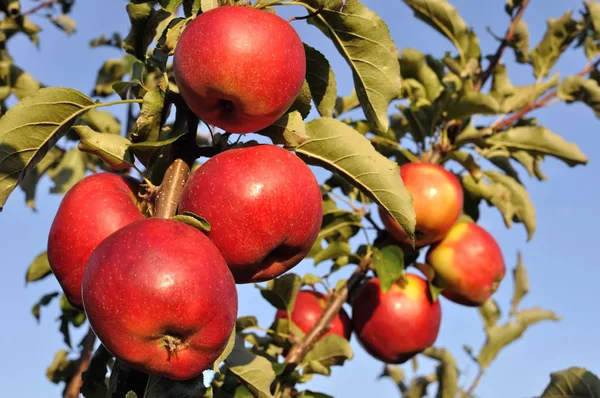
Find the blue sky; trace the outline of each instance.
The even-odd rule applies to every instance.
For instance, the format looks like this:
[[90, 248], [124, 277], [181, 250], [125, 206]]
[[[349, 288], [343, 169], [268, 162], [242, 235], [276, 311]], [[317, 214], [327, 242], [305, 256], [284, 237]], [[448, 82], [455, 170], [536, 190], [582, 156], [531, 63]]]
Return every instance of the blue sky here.
[[[509, 268], [514, 266], [518, 249], [522, 252], [528, 269], [532, 290], [522, 303], [523, 307], [540, 306], [553, 310], [564, 318], [561, 322], [541, 324], [529, 330], [522, 339], [505, 349], [491, 366], [477, 391], [481, 397], [531, 397], [540, 393], [546, 384], [549, 372], [572, 366], [583, 366], [600, 374], [597, 346], [598, 313], [595, 292], [600, 275], [597, 265], [597, 224], [600, 220], [597, 200], [599, 193], [600, 125], [591, 111], [582, 105], [567, 106], [559, 104], [536, 113], [548, 127], [569, 141], [576, 142], [591, 159], [589, 165], [571, 169], [557, 161], [548, 158], [542, 168], [551, 179], [542, 183], [523, 177], [537, 210], [538, 230], [529, 244], [522, 224], [506, 230], [498, 212], [483, 205], [481, 222], [499, 241]], [[37, 214], [26, 208], [22, 192], [16, 190], [0, 216], [0, 245], [4, 274], [0, 281], [0, 300], [3, 304], [0, 333], [4, 346], [0, 369], [4, 395], [11, 397], [59, 397], [61, 388], [45, 380], [45, 370], [57, 350], [64, 347], [58, 330], [56, 305], [43, 309], [40, 325], [31, 315], [30, 308], [42, 294], [59, 289], [53, 278], [25, 287], [24, 276], [27, 265], [39, 253], [45, 250], [47, 234], [61, 197], [47, 195], [50, 184], [46, 178], [39, 186]], [[117, 50], [104, 48], [89, 50], [89, 39], [116, 31], [126, 35], [128, 24], [124, 1], [78, 1], [72, 15], [78, 24], [78, 32], [69, 38], [39, 17], [33, 17], [46, 29], [41, 35], [41, 47], [39, 51], [23, 38], [11, 40], [9, 50], [17, 64], [48, 85], [72, 87], [90, 93], [99, 67], [105, 58], [121, 56]], [[378, 396], [383, 397], [398, 397], [396, 387], [388, 380], [376, 381], [383, 365], [367, 356], [353, 337], [355, 356], [344, 368], [335, 368], [331, 378], [318, 377], [306, 387], [340, 397]], [[450, 43], [432, 29], [413, 18], [410, 10], [399, 0], [364, 0], [366, 5], [384, 17], [399, 48], [412, 47], [439, 56], [452, 48]], [[478, 371], [461, 350], [466, 343], [477, 349], [483, 341], [482, 325], [476, 311], [442, 301], [443, 320], [438, 342], [455, 353], [463, 376], [461, 383], [469, 383]], [[475, 28], [485, 53], [495, 52], [496, 43], [484, 29], [489, 25], [496, 34], [504, 34], [509, 19], [503, 11], [504, 0], [455, 0], [454, 3], [465, 20]], [[331, 62], [336, 73], [339, 95], [349, 94], [351, 88], [351, 72], [343, 60], [317, 30], [301, 20], [294, 23], [304, 41], [324, 52]], [[533, 46], [545, 31], [546, 19], [560, 16], [567, 8], [580, 9], [580, 0], [534, 0], [525, 15]], [[240, 286], [240, 315], [256, 314], [264, 328], [271, 322], [274, 312], [253, 286]], [[560, 60], [555, 69], [564, 76], [578, 72], [586, 63], [581, 51], [571, 51]], [[533, 83], [531, 68], [518, 65], [509, 70], [513, 84]], [[506, 310], [512, 293], [512, 281], [510, 271], [495, 297]], [[328, 266], [314, 270], [310, 261], [297, 266], [296, 272], [326, 273]], [[303, 10], [292, 7], [280, 10], [286, 16], [305, 14]], [[427, 372], [433, 363], [422, 358], [420, 371]], [[513, 67], [512, 53], [507, 52], [503, 60]], [[125, 107], [116, 107], [115, 114], [123, 119]], [[22, 0], [24, 10], [36, 3]], [[75, 342], [84, 330], [73, 332]]]

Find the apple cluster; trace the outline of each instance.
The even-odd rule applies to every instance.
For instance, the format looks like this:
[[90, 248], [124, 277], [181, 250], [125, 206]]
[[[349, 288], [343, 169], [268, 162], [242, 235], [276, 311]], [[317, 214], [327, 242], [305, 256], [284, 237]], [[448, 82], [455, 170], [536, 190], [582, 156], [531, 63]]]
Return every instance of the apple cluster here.
[[[114, 173], [99, 173], [84, 178], [64, 196], [49, 233], [47, 258], [70, 304], [85, 311], [94, 332], [112, 355], [137, 370], [178, 380], [191, 379], [210, 367], [224, 350], [235, 327], [238, 305], [236, 285], [272, 280], [293, 268], [307, 256], [319, 233], [323, 215], [322, 196], [317, 180], [307, 165], [292, 153], [276, 145], [252, 145], [226, 149], [200, 166], [185, 183], [177, 211], [181, 214], [195, 214], [207, 220], [211, 228], [202, 231], [177, 220], [148, 217], [140, 192], [141, 182], [131, 177]], [[232, 133], [247, 134], [270, 126], [288, 110], [301, 90], [307, 68], [303, 43], [289, 23], [274, 14], [248, 7], [224, 6], [201, 14], [186, 27], [177, 45], [174, 58], [175, 79], [184, 101], [201, 120]], [[463, 191], [456, 177], [438, 165], [415, 163], [401, 166], [403, 182], [413, 197], [417, 220], [416, 246], [431, 246], [427, 255], [427, 277], [442, 285], [445, 298], [466, 305], [480, 305], [496, 290], [505, 273], [502, 255], [494, 239], [475, 223], [457, 222], [463, 207]], [[352, 320], [342, 308], [326, 332], [350, 339], [352, 329], [363, 346], [373, 357], [389, 363], [402, 363], [436, 341], [442, 314], [439, 302], [432, 298], [427, 280], [410, 273], [384, 293], [376, 276], [362, 284], [352, 296]], [[315, 291], [301, 291], [297, 296], [290, 320], [305, 333], [313, 327], [326, 307], [327, 297]], [[380, 215], [390, 235], [402, 246], [409, 243], [406, 233], [383, 209]], [[278, 311], [275, 319], [287, 318], [286, 311]], [[268, 73], [255, 65], [269, 65]], [[252, 37], [252, 45], [240, 38]]]

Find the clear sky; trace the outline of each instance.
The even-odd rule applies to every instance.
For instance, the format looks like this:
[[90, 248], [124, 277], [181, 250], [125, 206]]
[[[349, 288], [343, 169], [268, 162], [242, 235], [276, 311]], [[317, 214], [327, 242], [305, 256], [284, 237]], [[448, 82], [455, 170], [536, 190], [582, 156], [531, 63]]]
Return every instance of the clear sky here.
[[[514, 266], [518, 249], [522, 251], [529, 273], [532, 290], [522, 302], [522, 306], [541, 306], [553, 310], [563, 317], [562, 322], [541, 324], [530, 329], [522, 339], [505, 349], [489, 369], [478, 390], [481, 397], [531, 397], [540, 393], [548, 381], [549, 372], [572, 366], [583, 366], [599, 374], [597, 331], [599, 326], [596, 289], [600, 274], [596, 252], [597, 236], [600, 160], [600, 124], [590, 110], [582, 105], [565, 106], [560, 104], [536, 113], [546, 125], [569, 141], [575, 141], [591, 159], [588, 166], [571, 169], [560, 162], [548, 159], [542, 168], [551, 179], [541, 183], [522, 175], [537, 210], [538, 231], [528, 244], [523, 226], [518, 224], [511, 230], [506, 229], [498, 212], [483, 205], [481, 222], [499, 241], [509, 268]], [[38, 188], [38, 213], [25, 208], [23, 192], [16, 190], [0, 216], [0, 247], [3, 276], [0, 280], [0, 337], [3, 342], [3, 359], [0, 363], [3, 397], [59, 397], [61, 389], [45, 380], [45, 371], [56, 351], [64, 346], [58, 329], [56, 304], [43, 309], [41, 323], [37, 324], [29, 310], [41, 295], [59, 289], [54, 278], [24, 288], [24, 277], [27, 265], [39, 253], [45, 250], [48, 231], [61, 197], [47, 195], [51, 183], [45, 178]], [[76, 3], [73, 15], [78, 24], [77, 34], [67, 38], [40, 16], [34, 19], [44, 27], [39, 51], [24, 38], [11, 40], [9, 50], [17, 64], [48, 85], [72, 87], [90, 93], [99, 67], [105, 58], [121, 56], [117, 50], [108, 48], [88, 49], [88, 41], [102, 34], [110, 35], [114, 30], [126, 35], [128, 25], [124, 1], [80, 1]], [[399, 394], [390, 380], [376, 381], [383, 366], [365, 353], [353, 337], [354, 359], [342, 368], [335, 368], [331, 378], [317, 376], [307, 388], [341, 397], [395, 397]], [[414, 19], [410, 10], [399, 0], [364, 0], [365, 4], [385, 18], [398, 48], [411, 47], [439, 56], [452, 48], [450, 43], [429, 27]], [[442, 301], [443, 321], [437, 344], [448, 347], [457, 357], [462, 375], [461, 384], [470, 383], [477, 370], [460, 348], [466, 343], [478, 350], [484, 336], [477, 311]], [[504, 0], [453, 0], [461, 15], [478, 33], [484, 53], [493, 53], [498, 45], [484, 29], [489, 25], [499, 36], [504, 33], [509, 19], [503, 10]], [[304, 41], [326, 53], [336, 72], [339, 95], [347, 95], [352, 88], [350, 70], [329, 42], [314, 28], [301, 21], [293, 22]], [[567, 9], [580, 9], [580, 0], [534, 0], [524, 15], [529, 25], [532, 46], [542, 37], [548, 18], [558, 17]], [[239, 315], [257, 314], [261, 326], [268, 327], [275, 313], [252, 286], [241, 286]], [[561, 59], [556, 68], [563, 77], [581, 70], [586, 61], [581, 52], [571, 52]], [[509, 69], [513, 84], [529, 84], [533, 82], [531, 67], [517, 66]], [[511, 269], [495, 297], [506, 310], [512, 293]], [[311, 261], [297, 267], [297, 272], [327, 273], [328, 265], [314, 271]], [[285, 16], [304, 15], [304, 10], [286, 7], [282, 12]], [[429, 371], [433, 363], [422, 358], [420, 371]], [[508, 51], [503, 59], [513, 67], [514, 56]], [[36, 3], [22, 0], [24, 10]], [[124, 111], [123, 107], [114, 110], [121, 119]], [[84, 329], [73, 333], [75, 343]]]

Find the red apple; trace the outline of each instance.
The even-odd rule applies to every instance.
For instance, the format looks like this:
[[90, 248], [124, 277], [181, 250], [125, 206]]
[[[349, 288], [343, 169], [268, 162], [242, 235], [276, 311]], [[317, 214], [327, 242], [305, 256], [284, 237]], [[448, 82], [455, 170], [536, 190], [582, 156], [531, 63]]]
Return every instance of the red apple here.
[[228, 150], [213, 157], [197, 169], [189, 179], [183, 190], [178, 212], [191, 212], [205, 218], [212, 226], [208, 236], [219, 249], [231, 270], [237, 283], [261, 282], [275, 278], [297, 265], [307, 254], [316, 240], [321, 225], [323, 210], [320, 188], [309, 167], [289, 151], [274, 145], [258, 145], [249, 147]]
[[459, 222], [454, 225], [446, 237], [440, 242], [430, 248], [427, 254], [426, 262], [433, 268], [436, 276], [441, 282], [444, 288], [442, 294], [447, 298], [457, 303], [470, 306], [477, 306], [483, 304], [497, 289], [505, 274], [505, 265], [501, 251], [495, 239], [485, 230], [473, 222]]
[[[327, 298], [324, 294], [314, 291], [300, 291], [296, 297], [293, 309], [291, 313], [291, 320], [303, 333], [308, 333], [316, 323], [326, 308], [327, 302]], [[349, 341], [352, 331], [352, 326], [350, 318], [343, 308], [333, 320], [328, 331], [322, 336], [333, 334], [339, 335]], [[287, 311], [283, 310], [278, 310], [276, 314], [276, 319], [288, 319]]]
[[93, 252], [83, 278], [83, 302], [91, 327], [108, 351], [129, 366], [140, 371], [177, 380], [186, 380], [197, 376], [212, 365], [225, 348], [236, 321], [237, 311], [237, 295], [234, 280], [223, 258], [218, 250], [201, 231], [182, 223], [164, 219], [151, 218], [139, 221], [122, 228], [103, 241]]
[[[400, 172], [404, 185], [413, 198], [413, 203], [416, 215], [415, 247], [422, 247], [442, 239], [457, 220], [462, 212], [464, 196], [462, 187], [458, 179], [451, 173], [438, 165], [426, 163], [410, 163], [401, 166]], [[409, 243], [407, 235], [397, 222], [384, 209], [380, 208], [379, 212], [386, 229], [393, 238], [403, 243]]]
[[352, 300], [352, 318], [354, 330], [359, 342], [371, 356], [387, 363], [401, 364], [405, 362], [426, 348], [434, 344], [438, 334], [441, 320], [441, 309], [439, 301], [432, 302], [427, 281], [416, 275], [406, 274], [407, 282], [396, 282], [386, 294], [381, 290], [379, 278], [371, 279], [359, 288]]
[[245, 6], [223, 6], [202, 13], [186, 27], [177, 44], [174, 56], [174, 75], [181, 94], [189, 107], [204, 121], [232, 133], [247, 133], [262, 129], [272, 124], [286, 112], [299, 94], [305, 78], [306, 61], [303, 43], [296, 32], [287, 21], [272, 13]]
[[140, 182], [132, 178], [110, 173], [102, 173], [88, 176], [72, 187], [64, 197], [61, 203], [51, 227], [48, 240], [47, 250], [49, 263], [70, 304], [76, 308], [83, 310], [81, 292], [81, 282], [87, 262], [92, 252], [100, 242], [112, 233], [126, 225], [144, 218], [138, 207], [137, 190]]

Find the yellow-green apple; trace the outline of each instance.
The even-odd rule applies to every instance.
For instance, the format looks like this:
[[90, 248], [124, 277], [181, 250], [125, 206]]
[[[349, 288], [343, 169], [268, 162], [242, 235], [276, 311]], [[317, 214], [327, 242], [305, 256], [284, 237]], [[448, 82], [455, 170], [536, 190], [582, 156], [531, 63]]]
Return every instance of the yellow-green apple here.
[[211, 227], [208, 236], [219, 249], [231, 270], [237, 283], [252, 283], [273, 279], [297, 265], [307, 254], [316, 240], [321, 225], [323, 210], [320, 188], [310, 168], [296, 156], [283, 148], [273, 145], [257, 145], [248, 147], [227, 150], [211, 158], [194, 172], [184, 187], [178, 211], [194, 213], [206, 219]]
[[174, 56], [174, 76], [181, 94], [188, 106], [204, 121], [232, 133], [247, 133], [262, 129], [272, 124], [286, 112], [299, 94], [305, 78], [306, 60], [303, 44], [297, 33], [287, 21], [272, 13], [245, 6], [223, 6], [202, 13], [185, 28], [177, 44]]
[[114, 232], [126, 225], [144, 218], [138, 207], [138, 199], [137, 195], [139, 182], [133, 178], [111, 173], [100, 173], [86, 177], [71, 188], [64, 197], [56, 214], [49, 233], [47, 249], [49, 263], [70, 304], [77, 309], [82, 309], [81, 284], [86, 265], [92, 252], [101, 241]]
[[441, 316], [441, 309], [439, 301], [432, 301], [427, 281], [414, 274], [406, 274], [407, 281], [400, 280], [385, 293], [381, 290], [379, 278], [374, 278], [359, 287], [356, 293], [352, 298], [352, 318], [354, 331], [359, 342], [371, 356], [384, 362], [399, 364], [405, 362], [435, 342], [439, 331]]
[[172, 220], [149, 218], [128, 225], [109, 236], [94, 250], [84, 274], [82, 290], [85, 310], [92, 328], [107, 350], [124, 363], [142, 372], [178, 380], [186, 380], [197, 376], [210, 367], [224, 350], [235, 324], [237, 313], [237, 293], [233, 278], [220, 252], [203, 233], [191, 226]]
[[[309, 290], [305, 290], [299, 292], [296, 298], [293, 309], [291, 313], [291, 320], [302, 332], [308, 333], [316, 323], [324, 311], [327, 305], [327, 296], [319, 292]], [[328, 330], [322, 336], [333, 334], [339, 335], [347, 340], [350, 340], [352, 329], [351, 321], [346, 311], [342, 308], [332, 321]], [[288, 319], [287, 311], [279, 309], [276, 313], [275, 319]]]
[[477, 306], [483, 304], [497, 289], [505, 274], [505, 265], [502, 253], [495, 239], [483, 228], [472, 222], [458, 222], [451, 229], [444, 239], [430, 248], [427, 254], [426, 261], [428, 265], [432, 267], [436, 278], [444, 288], [442, 295], [457, 303], [470, 306]]
[[[422, 247], [442, 239], [457, 220], [462, 211], [464, 198], [462, 186], [456, 176], [439, 165], [426, 163], [410, 163], [401, 166], [400, 173], [405, 187], [412, 196], [416, 216], [415, 247]], [[406, 234], [397, 222], [383, 209], [379, 207], [379, 212], [386, 229], [394, 239], [405, 244], [409, 242]]]

